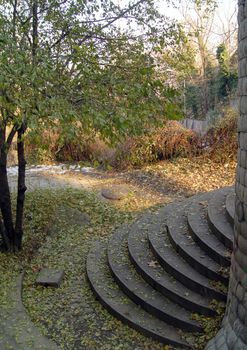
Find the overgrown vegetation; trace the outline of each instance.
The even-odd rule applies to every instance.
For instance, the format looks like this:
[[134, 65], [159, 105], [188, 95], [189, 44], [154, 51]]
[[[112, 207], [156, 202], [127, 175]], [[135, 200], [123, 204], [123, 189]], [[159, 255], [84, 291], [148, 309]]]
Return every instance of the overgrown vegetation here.
[[[26, 191], [25, 178], [26, 161], [25, 147], [27, 134], [31, 139], [30, 150], [35, 143], [34, 151], [37, 159], [50, 158], [59, 160], [78, 161], [85, 160], [114, 167], [140, 166], [147, 163], [179, 156], [193, 156], [202, 153], [203, 143], [196, 135], [181, 129], [178, 124], [164, 125], [166, 120], [179, 118], [188, 113], [186, 87], [192, 76], [196, 78], [192, 85], [197, 88], [203, 87], [199, 100], [205, 104], [200, 115], [205, 118], [210, 106], [210, 98], [217, 104], [229, 97], [235, 86], [236, 78], [232, 55], [224, 39], [217, 50], [217, 63], [211, 62], [207, 43], [209, 34], [204, 35], [205, 25], [217, 7], [216, 2], [211, 0], [193, 2], [199, 20], [198, 25], [190, 28], [184, 23], [179, 23], [162, 15], [152, 0], [143, 0], [121, 4], [111, 0], [101, 2], [93, 1], [89, 2], [73, 1], [60, 2], [49, 0], [46, 5], [40, 0], [34, 0], [30, 3], [5, 0], [0, 3], [0, 79], [0, 205], [1, 209], [0, 232], [5, 249], [11, 251], [21, 250], [23, 233], [23, 211]], [[7, 156], [16, 135], [19, 173], [16, 215], [13, 218], [7, 174]], [[101, 153], [94, 146], [95, 139], [103, 141], [108, 154]], [[209, 84], [216, 79], [218, 83], [209, 98]], [[47, 145], [46, 150], [42, 151], [41, 144]], [[198, 53], [202, 62], [197, 62]], [[114, 151], [108, 145], [114, 145]]]
[[127, 136], [124, 141], [112, 147], [97, 136], [93, 139], [83, 133], [71, 142], [65, 139], [61, 140], [58, 133], [43, 133], [41, 141], [42, 147], [34, 145], [34, 140], [30, 138], [27, 149], [27, 153], [28, 159], [32, 162], [37, 163], [53, 161], [90, 163], [96, 166], [102, 166], [107, 169], [124, 169], [132, 167], [141, 167], [161, 160], [172, 159], [179, 157], [204, 157], [205, 159], [211, 159], [217, 162], [225, 163], [231, 160], [236, 160], [237, 148], [237, 112], [229, 107], [225, 107], [220, 110], [221, 116], [215, 126], [209, 129], [205, 135], [200, 135], [193, 131], [186, 129], [178, 121], [169, 121], [165, 123], [165, 126], [157, 128], [150, 128], [146, 135], [133, 137]]
[[237, 111], [232, 109], [228, 107], [221, 110], [222, 116], [221, 118], [215, 126], [215, 127], [209, 130], [206, 136], [206, 140], [210, 145], [209, 149], [205, 154], [205, 156], [214, 160], [217, 162], [226, 163], [232, 160], [236, 161], [238, 144], [237, 143], [237, 121], [238, 115]]
[[[145, 338], [116, 321], [96, 303], [86, 282], [84, 265], [89, 246], [96, 239], [105, 240], [114, 228], [133, 219], [138, 211], [144, 210], [148, 205], [129, 197], [122, 207], [113, 207], [98, 200], [97, 195], [76, 191], [37, 191], [28, 194], [24, 214], [26, 154], [29, 162], [59, 161], [88, 163], [113, 170], [145, 167], [138, 178], [138, 171], [125, 175], [128, 180], [151, 191], [157, 197], [155, 204], [173, 198], [232, 184], [236, 157], [236, 113], [222, 106], [231, 104], [235, 97], [237, 77], [236, 62], [236, 48], [231, 48], [229, 39], [223, 37], [216, 52], [210, 52], [208, 43], [211, 14], [215, 12], [216, 2], [210, 0], [193, 2], [199, 20], [195, 26], [187, 16], [187, 23], [177, 23], [161, 15], [152, 0], [121, 2], [112, 1], [48, 0], [17, 1], [1, 0], [0, 5], [0, 251], [0, 272], [4, 278], [0, 286], [0, 303], [3, 308], [8, 307], [8, 295], [11, 285], [20, 271], [27, 270], [24, 294], [25, 303], [35, 323], [65, 349], [73, 349], [82, 346], [89, 349], [133, 349], [162, 350], [162, 345]], [[34, 287], [35, 277], [40, 268], [49, 265], [67, 269], [63, 288], [56, 291]], [[177, 122], [165, 122], [187, 116], [203, 119], [216, 119], [221, 116], [220, 122], [203, 137], [185, 129]], [[17, 195], [11, 196], [7, 174], [8, 158], [10, 149], [15, 149], [19, 169]], [[71, 208], [88, 213], [92, 224], [82, 228], [69, 220], [64, 202]], [[197, 339], [196, 348], [202, 349], [219, 324], [220, 316], [210, 323], [205, 319], [200, 319], [205, 325], [206, 335]]]
[[230, 10], [223, 18], [225, 12], [219, 13], [217, 9], [217, 3], [213, 1], [196, 1], [191, 3], [186, 0], [181, 0], [181, 13], [185, 29], [189, 39], [189, 44], [194, 51], [194, 63], [189, 73], [184, 79], [184, 91], [183, 95], [184, 99], [184, 114], [189, 118], [207, 120], [211, 123], [210, 116], [219, 114], [222, 104], [227, 105], [236, 105], [238, 76], [237, 71], [237, 26], [235, 18], [235, 9]]

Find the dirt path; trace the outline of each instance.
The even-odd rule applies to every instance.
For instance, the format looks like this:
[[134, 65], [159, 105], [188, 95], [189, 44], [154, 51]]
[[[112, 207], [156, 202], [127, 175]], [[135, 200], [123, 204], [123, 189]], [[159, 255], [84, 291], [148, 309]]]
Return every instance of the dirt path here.
[[[66, 188], [68, 187], [96, 191], [100, 196], [102, 189], [118, 185], [122, 185], [127, 186], [137, 207], [139, 202], [142, 209], [158, 204], [180, 199], [191, 196], [196, 193], [205, 192], [226, 186], [233, 185], [235, 176], [235, 162], [224, 164], [215, 163], [209, 160], [201, 159], [179, 159], [172, 161], [165, 161], [139, 169], [134, 169], [127, 171], [118, 171], [112, 172], [86, 167], [78, 167], [74, 165], [69, 166], [62, 164], [51, 166], [40, 166], [28, 168], [26, 182], [29, 191], [38, 188]], [[9, 175], [11, 191], [15, 191], [17, 186], [17, 168], [10, 168]]]
[[[39, 188], [76, 188], [98, 192], [100, 197], [102, 189], [111, 188], [117, 189], [119, 185], [128, 188], [136, 205], [138, 206], [138, 202], [141, 202], [141, 207], [143, 208], [162, 203], [166, 203], [179, 198], [183, 198], [187, 195], [186, 191], [181, 192], [175, 191], [171, 188], [169, 183], [165, 183], [158, 175], [146, 173], [143, 171], [119, 172], [108, 172], [91, 168], [82, 168], [82, 170], [61, 168], [61, 166], [56, 166], [52, 167], [45, 167], [31, 168], [27, 170], [26, 179], [26, 184], [29, 191]], [[17, 187], [17, 176], [16, 171], [10, 171], [9, 180], [11, 191], [16, 191]]]

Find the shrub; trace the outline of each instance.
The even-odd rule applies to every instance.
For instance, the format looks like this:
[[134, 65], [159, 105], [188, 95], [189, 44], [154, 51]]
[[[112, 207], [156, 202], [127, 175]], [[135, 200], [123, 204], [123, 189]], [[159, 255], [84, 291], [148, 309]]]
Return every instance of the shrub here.
[[208, 149], [206, 151], [206, 156], [209, 157], [217, 162], [225, 163], [230, 160], [235, 160], [236, 158], [238, 145], [237, 144], [237, 121], [238, 115], [237, 111], [229, 107], [222, 109], [223, 116], [217, 123], [215, 127], [209, 130], [205, 137], [205, 142], [208, 146]]
[[140, 166], [160, 160], [168, 159], [180, 156], [192, 156], [201, 152], [201, 144], [200, 137], [194, 132], [185, 128], [177, 121], [168, 121], [164, 127], [152, 130], [148, 135], [134, 138], [127, 138], [125, 142], [119, 145], [117, 149], [115, 162], [114, 166], [124, 168], [130, 166]]
[[41, 135], [39, 140], [30, 138], [28, 145], [28, 159], [32, 162], [43, 162], [48, 160], [67, 161], [76, 161], [89, 162], [95, 165], [102, 165], [106, 167], [124, 168], [133, 167], [138, 167], [161, 160], [169, 159], [177, 157], [191, 157], [201, 155], [219, 162], [226, 162], [230, 159], [235, 159], [237, 151], [237, 139], [236, 134], [237, 116], [237, 112], [230, 108], [226, 108], [221, 111], [222, 118], [218, 122], [215, 127], [210, 129], [205, 136], [201, 137], [196, 133], [183, 127], [178, 121], [167, 121], [163, 127], [150, 130], [146, 135], [135, 137], [126, 137], [125, 140], [114, 147], [110, 147], [107, 143], [101, 140], [99, 135], [92, 134], [88, 136], [82, 134], [71, 140], [63, 139], [59, 133], [52, 133], [46, 132]]

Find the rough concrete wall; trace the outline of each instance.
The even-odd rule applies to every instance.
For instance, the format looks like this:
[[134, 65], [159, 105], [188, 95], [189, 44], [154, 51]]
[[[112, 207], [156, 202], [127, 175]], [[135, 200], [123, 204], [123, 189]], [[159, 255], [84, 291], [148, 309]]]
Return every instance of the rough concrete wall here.
[[234, 236], [234, 246], [232, 258], [231, 273], [228, 296], [227, 310], [223, 321], [222, 328], [215, 338], [209, 342], [206, 348], [208, 350], [247, 350], [247, 0], [239, 2], [239, 11], [238, 15], [239, 27], [239, 84], [238, 88], [240, 100], [239, 103], [239, 109], [240, 115], [238, 125], [238, 163], [236, 181], [236, 207]]

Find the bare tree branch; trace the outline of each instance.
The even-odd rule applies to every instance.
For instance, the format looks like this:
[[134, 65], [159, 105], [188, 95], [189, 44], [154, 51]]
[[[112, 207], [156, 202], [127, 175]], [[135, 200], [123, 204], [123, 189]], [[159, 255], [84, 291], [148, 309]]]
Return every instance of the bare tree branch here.
[[[116, 16], [111, 18], [107, 23], [99, 28], [98, 29], [97, 31], [93, 31], [84, 36], [83, 40], [82, 38], [79, 44], [81, 44], [85, 42], [86, 40], [91, 39], [96, 33], [97, 35], [98, 30], [102, 31], [118, 20], [123, 17], [129, 12], [133, 10], [135, 8], [142, 3], [146, 1], [147, 0], [139, 0], [138, 2], [120, 12], [119, 15]], [[51, 48], [55, 47], [57, 45], [66, 37], [71, 33], [72, 29], [73, 28], [69, 28], [64, 32], [63, 32], [59, 39], [55, 40], [57, 41], [51, 45]]]

